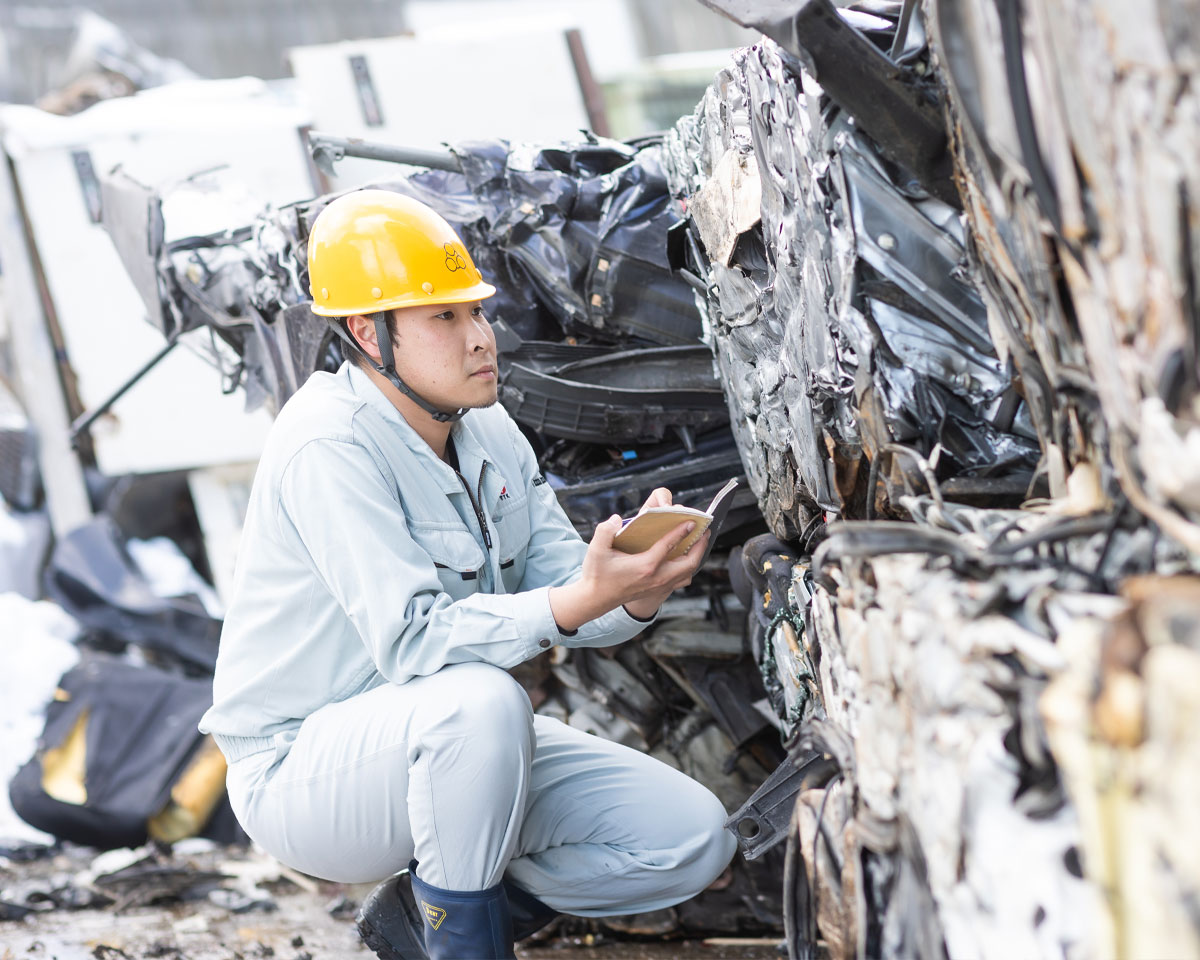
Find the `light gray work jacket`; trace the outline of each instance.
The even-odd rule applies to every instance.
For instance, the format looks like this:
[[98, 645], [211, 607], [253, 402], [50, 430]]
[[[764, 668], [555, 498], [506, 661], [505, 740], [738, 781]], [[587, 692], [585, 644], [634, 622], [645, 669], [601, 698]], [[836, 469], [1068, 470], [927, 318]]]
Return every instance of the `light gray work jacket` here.
[[214, 704], [200, 720], [201, 732], [212, 732], [229, 762], [269, 748], [284, 756], [304, 718], [319, 708], [388, 682], [398, 684], [457, 662], [482, 661], [507, 669], [553, 646], [606, 646], [629, 639], [647, 626], [620, 607], [564, 636], [550, 613], [548, 590], [577, 578], [586, 549], [540, 472], [529, 444], [500, 404], [468, 412], [451, 430], [463, 480], [430, 449], [361, 369], [345, 362], [336, 374], [316, 373], [283, 407], [271, 430], [256, 473], [239, 548], [232, 596], [222, 632], [214, 682]]

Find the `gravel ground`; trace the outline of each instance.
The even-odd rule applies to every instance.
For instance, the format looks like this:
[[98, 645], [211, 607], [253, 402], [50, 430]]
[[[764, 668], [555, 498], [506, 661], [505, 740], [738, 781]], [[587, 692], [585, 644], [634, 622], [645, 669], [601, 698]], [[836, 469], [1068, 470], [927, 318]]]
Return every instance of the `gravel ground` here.
[[[290, 872], [257, 852], [195, 844], [166, 858], [149, 849], [97, 856], [80, 847], [26, 864], [0, 860], [0, 901], [12, 905], [49, 907], [45, 897], [84, 903], [99, 889], [116, 896], [118, 902], [81, 909], [36, 909], [20, 920], [0, 920], [0, 960], [307, 960], [370, 960], [374, 955], [359, 942], [353, 925], [353, 909], [371, 886], [328, 884]], [[522, 960], [587, 960], [622, 957], [632, 960], [780, 958], [787, 955], [781, 945], [769, 939], [635, 942], [590, 934], [528, 941], [516, 952]], [[167, 888], [185, 899], [172, 902], [139, 903]]]

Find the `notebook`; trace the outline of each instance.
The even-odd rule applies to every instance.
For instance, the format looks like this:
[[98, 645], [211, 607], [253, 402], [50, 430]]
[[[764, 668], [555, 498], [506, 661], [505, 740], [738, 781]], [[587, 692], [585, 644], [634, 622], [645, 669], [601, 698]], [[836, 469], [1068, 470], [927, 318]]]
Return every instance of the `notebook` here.
[[644, 552], [683, 522], [694, 521], [696, 526], [668, 555], [673, 559], [681, 556], [711, 528], [712, 532], [706, 551], [711, 550], [732, 503], [732, 493], [739, 483], [736, 478], [728, 481], [715, 496], [706, 510], [677, 505], [652, 507], [632, 518], [625, 520], [622, 528], [613, 539], [614, 548], [629, 554]]

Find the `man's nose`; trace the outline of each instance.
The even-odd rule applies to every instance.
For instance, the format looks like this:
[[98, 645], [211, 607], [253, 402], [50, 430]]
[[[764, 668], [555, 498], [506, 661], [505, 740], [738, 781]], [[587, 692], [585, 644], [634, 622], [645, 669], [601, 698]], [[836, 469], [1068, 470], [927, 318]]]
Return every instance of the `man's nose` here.
[[489, 350], [494, 342], [490, 326], [486, 320], [481, 323], [477, 322], [472, 325], [472, 334], [469, 342], [472, 352], [477, 352]]

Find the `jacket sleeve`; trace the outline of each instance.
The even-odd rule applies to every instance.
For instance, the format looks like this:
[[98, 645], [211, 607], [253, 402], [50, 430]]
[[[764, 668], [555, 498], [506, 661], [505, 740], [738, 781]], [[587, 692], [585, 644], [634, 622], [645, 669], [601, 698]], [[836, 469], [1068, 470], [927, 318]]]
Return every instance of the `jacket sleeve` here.
[[[570, 521], [551, 487], [539, 470], [534, 453], [527, 440], [510, 417], [509, 422], [512, 441], [521, 462], [523, 478], [528, 491], [531, 535], [520, 590], [566, 585], [578, 579], [587, 546]], [[585, 624], [571, 634], [558, 634], [564, 646], [609, 646], [628, 640], [646, 628], [655, 618], [641, 620], [630, 615], [622, 605]]]
[[550, 610], [547, 586], [511, 594], [476, 594], [456, 601], [444, 592], [433, 561], [414, 539], [384, 471], [361, 445], [346, 441], [320, 439], [308, 442], [290, 461], [283, 474], [276, 517], [282, 537], [299, 545], [313, 572], [349, 617], [383, 677], [399, 684], [415, 676], [432, 674], [446, 664], [481, 661], [508, 669], [562, 640]]

